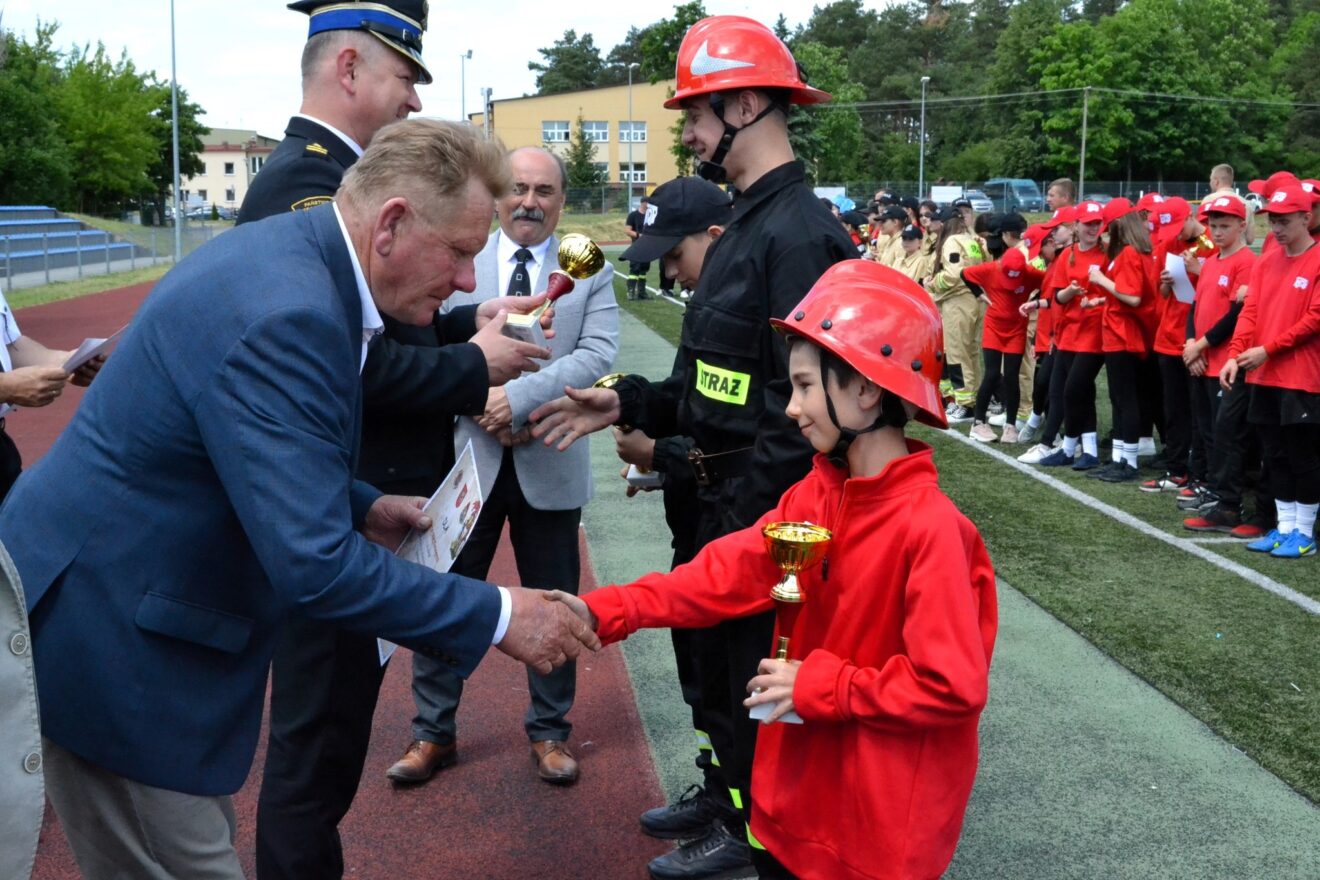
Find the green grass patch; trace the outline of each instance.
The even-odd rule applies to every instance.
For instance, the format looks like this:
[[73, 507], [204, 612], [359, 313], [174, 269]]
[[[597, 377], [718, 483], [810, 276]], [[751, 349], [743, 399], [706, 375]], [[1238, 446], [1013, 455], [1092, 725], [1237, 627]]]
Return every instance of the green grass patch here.
[[87, 277], [82, 279], [17, 290], [6, 294], [6, 299], [12, 309], [17, 309], [85, 296], [145, 282], [158, 280], [168, 271], [172, 263], [161, 263], [157, 265], [129, 271]]
[[663, 338], [677, 346], [680, 335], [684, 311], [683, 307], [667, 300], [651, 298], [639, 301], [628, 301], [627, 296], [626, 279], [616, 271], [614, 282], [616, 297], [620, 308], [637, 318]]
[[[1000, 576], [1071, 628], [1181, 706], [1312, 801], [1320, 800], [1320, 619], [1233, 574], [1105, 516], [936, 431], [917, 427], [913, 435], [934, 445], [944, 489], [981, 530]], [[1057, 477], [1167, 533], [1188, 537], [1170, 494], [1141, 493], [1134, 484], [1105, 484], [1066, 470]], [[1259, 570], [1305, 594], [1320, 597], [1320, 568], [1313, 559], [1293, 562], [1261, 558], [1236, 545], [1212, 545], [1212, 551]], [[623, 280], [616, 280], [620, 306], [677, 346], [682, 310], [664, 301], [627, 302]], [[1102, 373], [1097, 391], [1102, 435], [1107, 428], [1108, 407]]]
[[[935, 446], [944, 489], [981, 530], [1000, 576], [1134, 673], [1144, 679], [1313, 801], [1320, 796], [1320, 619], [1234, 575], [1096, 512], [935, 431], [919, 428], [912, 433]], [[1083, 488], [1135, 514], [1151, 498], [1129, 486], [1087, 486]], [[1286, 580], [1277, 569], [1271, 575], [1298, 585], [1315, 567], [1302, 560]]]

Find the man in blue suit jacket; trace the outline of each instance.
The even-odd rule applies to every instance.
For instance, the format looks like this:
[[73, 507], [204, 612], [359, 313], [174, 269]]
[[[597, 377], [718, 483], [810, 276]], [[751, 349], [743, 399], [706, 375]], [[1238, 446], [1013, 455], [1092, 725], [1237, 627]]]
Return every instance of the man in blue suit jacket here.
[[[247, 776], [258, 735], [267, 670], [281, 625], [292, 613], [328, 620], [429, 652], [465, 676], [492, 645], [544, 672], [598, 643], [569, 609], [538, 594], [437, 573], [396, 559], [389, 551], [412, 525], [427, 525], [413, 499], [382, 495], [352, 479], [361, 411], [359, 369], [381, 313], [410, 324], [428, 324], [445, 297], [475, 285], [473, 259], [485, 244], [495, 198], [511, 184], [503, 153], [466, 125], [409, 120], [383, 130], [345, 180], [335, 203], [234, 229], [184, 261], [156, 287], [70, 425], [45, 458], [22, 477], [0, 511], [0, 534], [24, 580], [31, 617], [50, 795], [87, 877], [242, 876], [232, 844], [233, 814], [228, 797]], [[476, 323], [498, 320], [507, 302], [476, 310]]]

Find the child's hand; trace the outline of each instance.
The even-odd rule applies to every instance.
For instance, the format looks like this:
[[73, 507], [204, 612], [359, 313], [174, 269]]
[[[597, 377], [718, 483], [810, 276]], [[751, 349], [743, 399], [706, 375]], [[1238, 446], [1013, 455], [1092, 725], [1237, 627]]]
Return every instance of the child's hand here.
[[763, 721], [764, 725], [774, 723], [786, 714], [794, 709], [793, 696], [793, 689], [798, 669], [802, 661], [782, 661], [768, 658], [762, 660], [758, 667], [759, 674], [748, 682], [747, 689], [751, 696], [744, 701], [744, 705], [749, 708], [759, 704], [770, 703], [776, 704], [770, 714]]

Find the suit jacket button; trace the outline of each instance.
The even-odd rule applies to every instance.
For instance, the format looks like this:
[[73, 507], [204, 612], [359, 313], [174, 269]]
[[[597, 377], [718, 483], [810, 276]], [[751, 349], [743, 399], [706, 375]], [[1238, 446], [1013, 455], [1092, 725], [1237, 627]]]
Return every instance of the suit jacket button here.
[[396, 472], [396, 468], [392, 467], [388, 467], [390, 468], [387, 468], [387, 473], [393, 476]]
[[449, 666], [456, 668], [459, 664], [459, 660], [455, 658], [448, 658], [446, 662], [447, 662]]
[[34, 774], [40, 771], [42, 767], [42, 757], [40, 753], [34, 751], [24, 757], [23, 766], [27, 773]]
[[28, 635], [23, 632], [19, 632], [12, 635], [9, 645], [11, 652], [16, 655], [21, 656], [27, 653], [30, 644]]

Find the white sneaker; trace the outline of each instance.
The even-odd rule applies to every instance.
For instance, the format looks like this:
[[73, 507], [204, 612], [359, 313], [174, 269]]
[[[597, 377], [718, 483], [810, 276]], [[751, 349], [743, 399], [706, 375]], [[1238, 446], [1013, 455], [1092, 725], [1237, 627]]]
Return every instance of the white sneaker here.
[[974, 439], [980, 442], [987, 443], [995, 442], [998, 438], [990, 426], [985, 423], [977, 423], [970, 429], [970, 436]]
[[997, 427], [1005, 427], [1007, 419], [1006, 413], [1002, 412], [989, 416], [988, 421], [989, 425]]
[[1032, 426], [1028, 421], [1019, 431], [1019, 442], [1025, 444], [1030, 444], [1034, 443], [1039, 433], [1041, 426]]
[[1157, 449], [1153, 437], [1141, 437], [1139, 440], [1138, 456], [1153, 457], [1157, 454]]
[[1054, 448], [1041, 444], [1037, 444], [1031, 448], [1017, 458], [1018, 461], [1030, 464], [1038, 464], [1045, 457], [1051, 454], [1054, 450]]
[[973, 411], [969, 408], [955, 403], [947, 413], [947, 421], [952, 424], [969, 422], [973, 419]]

